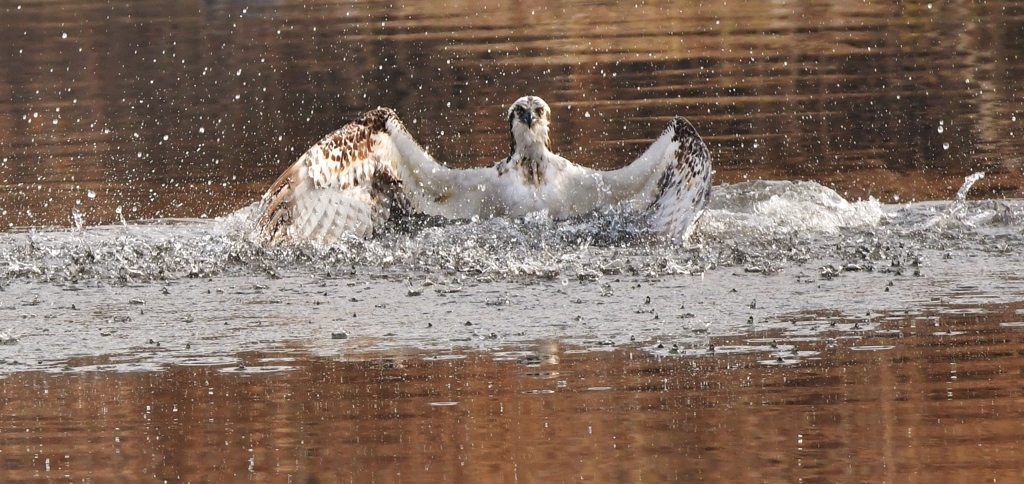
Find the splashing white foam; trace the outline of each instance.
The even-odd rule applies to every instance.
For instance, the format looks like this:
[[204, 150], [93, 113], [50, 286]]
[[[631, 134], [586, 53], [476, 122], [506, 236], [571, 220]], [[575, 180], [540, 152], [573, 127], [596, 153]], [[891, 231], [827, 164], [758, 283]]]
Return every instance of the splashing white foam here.
[[731, 185], [722, 185], [716, 188], [711, 202], [698, 227], [699, 234], [723, 238], [757, 235], [783, 235], [795, 232], [811, 232], [834, 233], [844, 228], [876, 227], [883, 215], [881, 204], [873, 198], [866, 201], [849, 202], [833, 190], [813, 182], [769, 181], [752, 181]]
[[[836, 257], [849, 258], [849, 254], [872, 254], [873, 260], [883, 260], [910, 245], [928, 244], [937, 239], [1006, 252], [1024, 246], [1020, 228], [1024, 217], [1024, 200], [965, 201], [970, 185], [982, 177], [978, 174], [970, 176], [954, 202], [920, 202], [903, 206], [883, 206], [876, 200], [849, 202], [834, 191], [813, 182], [761, 181], [714, 187], [708, 211], [701, 218], [691, 245], [675, 245], [650, 234], [641, 211], [621, 207], [558, 222], [542, 212], [518, 219], [499, 218], [468, 221], [421, 220], [398, 225], [370, 240], [353, 237], [331, 246], [304, 243], [296, 247], [265, 247], [251, 236], [251, 226], [255, 213], [251, 206], [214, 220], [160, 220], [68, 229], [13, 230], [0, 233], [0, 282], [22, 278], [73, 282], [105, 281], [126, 283], [247, 273], [274, 274], [295, 270], [327, 274], [343, 274], [367, 268], [394, 273], [422, 271], [492, 279], [530, 277], [594, 280], [604, 275], [652, 275], [702, 272], [718, 265], [739, 265], [771, 269], [792, 260]], [[962, 231], [964, 223], [972, 224], [978, 230]]]
[[936, 227], [942, 229], [968, 228], [973, 227], [977, 224], [967, 216], [967, 196], [969, 191], [976, 182], [985, 176], [985, 172], [977, 172], [966, 177], [963, 184], [958, 191], [954, 199], [942, 214], [926, 222], [926, 228]]

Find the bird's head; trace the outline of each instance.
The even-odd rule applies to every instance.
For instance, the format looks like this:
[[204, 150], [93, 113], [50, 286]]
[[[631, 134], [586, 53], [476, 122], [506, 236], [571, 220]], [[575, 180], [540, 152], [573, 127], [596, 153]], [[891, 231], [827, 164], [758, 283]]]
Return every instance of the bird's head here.
[[545, 151], [550, 144], [548, 131], [551, 111], [547, 103], [538, 96], [524, 96], [514, 102], [508, 111], [508, 118], [510, 129], [510, 155], [519, 152], [520, 154]]

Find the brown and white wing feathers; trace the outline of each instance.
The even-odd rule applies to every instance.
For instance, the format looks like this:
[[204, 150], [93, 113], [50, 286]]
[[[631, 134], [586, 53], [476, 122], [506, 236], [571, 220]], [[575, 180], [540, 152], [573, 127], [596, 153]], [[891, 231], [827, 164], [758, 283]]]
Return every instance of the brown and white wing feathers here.
[[262, 213], [256, 224], [256, 236], [271, 243], [310, 241], [329, 243], [336, 241], [347, 233], [362, 237], [370, 236], [388, 219], [394, 210], [407, 210], [410, 206], [398, 180], [396, 155], [386, 128], [388, 120], [395, 116], [391, 109], [377, 108], [327, 136], [311, 148], [283, 173], [264, 195], [260, 206]]
[[685, 118], [674, 117], [668, 127], [640, 157], [623, 168], [602, 173], [604, 183], [609, 193], [614, 194], [613, 203], [628, 201], [639, 207], [647, 206], [652, 230], [676, 242], [685, 240], [697, 219], [709, 200], [712, 170], [708, 149], [695, 129]]
[[697, 220], [709, 202], [710, 196], [712, 171], [709, 152], [705, 144], [693, 126], [683, 117], [675, 117], [663, 137], [671, 135], [671, 161], [658, 179], [657, 195], [650, 208], [652, 227], [664, 236], [676, 241], [682, 241], [688, 238], [694, 227]]

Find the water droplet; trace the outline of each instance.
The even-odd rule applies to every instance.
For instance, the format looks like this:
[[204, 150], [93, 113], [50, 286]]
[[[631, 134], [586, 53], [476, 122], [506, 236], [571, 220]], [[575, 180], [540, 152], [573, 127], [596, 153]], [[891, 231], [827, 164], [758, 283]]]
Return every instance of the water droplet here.
[[65, 32], [66, 33], [62, 33], [62, 39], [66, 39], [67, 37], [67, 33]]
[[950, 147], [950, 143], [946, 142], [943, 143], [943, 148], [944, 150], [948, 150]]
[[942, 133], [944, 132], [944, 128], [941, 124], [937, 129], [938, 133]]
[[88, 190], [87, 195], [88, 198], [91, 199], [95, 199], [97, 195], [95, 191], [91, 190]]
[[585, 111], [584, 117], [587, 118], [591, 117], [591, 116], [588, 110], [586, 113]]

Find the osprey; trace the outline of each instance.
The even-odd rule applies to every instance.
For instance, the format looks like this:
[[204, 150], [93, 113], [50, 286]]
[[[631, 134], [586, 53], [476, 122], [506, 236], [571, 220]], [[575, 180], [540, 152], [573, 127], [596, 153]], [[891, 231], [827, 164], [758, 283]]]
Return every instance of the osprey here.
[[437, 162], [414, 140], [392, 109], [378, 107], [329, 135], [308, 150], [275, 181], [261, 200], [254, 234], [270, 244], [309, 241], [336, 243], [345, 233], [369, 238], [391, 219], [408, 214], [419, 213], [451, 219], [489, 218], [500, 216], [517, 217], [544, 210], [558, 220], [625, 203], [646, 210], [652, 230], [676, 242], [682, 242], [710, 198], [711, 168], [708, 150], [693, 126], [682, 117], [675, 117], [657, 140], [636, 160], [620, 169], [605, 171], [581, 167], [550, 151], [550, 106], [538, 96], [526, 96], [516, 100], [508, 110], [510, 155], [491, 166], [467, 169], [451, 169]]

